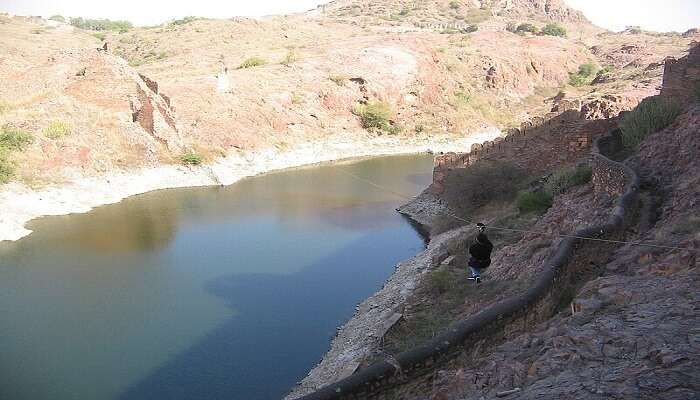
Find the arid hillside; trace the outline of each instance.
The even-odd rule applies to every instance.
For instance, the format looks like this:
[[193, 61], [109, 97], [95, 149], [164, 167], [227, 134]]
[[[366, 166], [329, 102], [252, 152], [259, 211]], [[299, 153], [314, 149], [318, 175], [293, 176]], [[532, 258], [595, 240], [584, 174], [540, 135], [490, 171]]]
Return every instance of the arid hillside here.
[[[532, 116], [545, 113], [564, 98], [602, 99], [602, 109], [613, 103], [616, 110], [628, 108], [658, 88], [664, 57], [684, 53], [693, 35], [629, 32], [614, 34], [591, 26], [580, 13], [567, 8], [561, 2], [522, 0], [517, 1], [426, 2], [388, 1], [336, 1], [303, 14], [255, 19], [214, 20], [191, 18], [120, 32], [82, 30], [60, 22], [6, 15], [0, 16], [0, 106], [0, 122], [6, 132], [23, 135], [22, 144], [2, 150], [3, 181], [21, 181], [35, 187], [118, 170], [167, 164], [211, 162], [221, 157], [260, 149], [288, 150], [305, 143], [342, 136], [361, 145], [387, 134], [406, 141], [438, 135], [463, 136], [487, 129], [513, 127]], [[538, 30], [553, 22], [566, 31], [542, 33]]]

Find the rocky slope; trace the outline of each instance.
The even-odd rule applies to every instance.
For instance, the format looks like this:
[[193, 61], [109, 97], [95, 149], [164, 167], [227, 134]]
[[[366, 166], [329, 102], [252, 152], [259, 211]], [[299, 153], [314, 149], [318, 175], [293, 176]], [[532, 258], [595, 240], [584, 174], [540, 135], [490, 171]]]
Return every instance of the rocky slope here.
[[679, 250], [629, 245], [621, 247], [604, 267], [600, 277], [587, 283], [574, 298], [571, 309], [560, 312], [555, 318], [488, 350], [476, 348], [457, 360], [451, 367], [437, 372], [432, 386], [406, 388], [406, 399], [431, 399], [500, 398], [499, 393], [519, 389], [508, 398], [529, 399], [548, 397], [579, 399], [634, 398], [639, 399], [695, 399], [700, 391], [700, 345], [698, 284], [700, 280], [698, 254], [700, 247], [700, 220], [697, 211], [699, 162], [695, 156], [700, 146], [697, 128], [700, 123], [700, 107], [694, 106], [668, 128], [651, 136], [640, 146], [639, 154], [629, 161], [664, 198], [650, 224], [642, 224], [630, 240], [689, 249]]
[[[359, 102], [385, 101], [391, 109], [391, 122], [401, 131], [396, 137], [410, 139], [442, 134], [462, 136], [494, 127], [504, 129], [548, 109], [556, 96], [600, 98], [609, 93], [629, 97], [631, 104], [658, 87], [663, 56], [681, 54], [693, 37], [609, 34], [587, 24], [581, 16], [556, 1], [522, 1], [462, 2], [454, 9], [446, 2], [412, 4], [412, 11], [430, 13], [436, 10], [491, 10], [483, 16], [479, 31], [468, 34], [446, 33], [437, 28], [420, 28], [410, 19], [395, 22], [407, 29], [394, 30], [373, 12], [371, 21], [341, 17], [337, 11], [345, 6], [380, 7], [401, 13], [404, 2], [334, 2], [311, 13], [262, 19], [196, 20], [116, 33], [94, 33], [106, 39], [108, 51], [97, 51], [103, 44], [88, 32], [62, 24], [35, 18], [0, 16], [0, 77], [7, 84], [0, 88], [0, 124], [20, 128], [34, 136], [34, 142], [25, 152], [12, 154], [17, 169], [13, 179], [36, 186], [102, 174], [107, 171], [176, 163], [183, 152], [195, 152], [209, 162], [223, 156], [254, 149], [291, 149], [304, 142], [322, 139], [341, 132], [369, 140], [352, 108]], [[514, 34], [505, 30], [506, 23], [529, 20], [541, 26], [548, 19], [562, 21], [570, 30], [568, 38]], [[567, 87], [569, 73], [588, 61], [615, 68], [592, 87]], [[239, 69], [240, 64], [252, 57], [260, 58], [266, 65]], [[68, 126], [66, 134], [48, 134], [51, 122]], [[459, 21], [454, 14], [438, 15], [441, 22]]]

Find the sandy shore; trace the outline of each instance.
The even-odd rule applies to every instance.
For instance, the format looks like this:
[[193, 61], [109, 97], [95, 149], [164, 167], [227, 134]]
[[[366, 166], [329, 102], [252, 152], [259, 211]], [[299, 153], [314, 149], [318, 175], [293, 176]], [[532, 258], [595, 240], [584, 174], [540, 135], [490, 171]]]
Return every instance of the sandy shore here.
[[64, 184], [49, 186], [36, 191], [23, 184], [11, 183], [0, 188], [0, 241], [17, 240], [31, 233], [25, 226], [28, 221], [43, 216], [86, 212], [97, 206], [114, 203], [127, 197], [159, 189], [214, 185], [230, 185], [245, 177], [282, 169], [357, 157], [444, 151], [463, 151], [470, 148], [471, 144], [492, 139], [500, 134], [497, 129], [471, 134], [467, 137], [441, 136], [411, 138], [395, 136], [380, 136], [334, 135], [322, 141], [300, 144], [286, 150], [271, 149], [262, 151], [244, 151], [233, 153], [208, 165], [193, 167], [168, 165], [124, 171], [117, 171], [97, 177], [81, 177]]

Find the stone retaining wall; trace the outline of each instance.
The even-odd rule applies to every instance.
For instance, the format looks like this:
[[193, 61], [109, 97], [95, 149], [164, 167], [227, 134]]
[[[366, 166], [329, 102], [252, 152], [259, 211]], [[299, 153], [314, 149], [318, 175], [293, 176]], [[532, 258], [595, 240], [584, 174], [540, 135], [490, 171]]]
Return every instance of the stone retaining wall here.
[[[558, 106], [558, 111], [550, 113], [542, 117], [536, 117], [521, 124], [521, 127], [508, 130], [506, 136], [482, 143], [472, 145], [471, 151], [467, 153], [448, 153], [436, 156], [434, 160], [433, 181], [429, 190], [436, 194], [441, 194], [444, 190], [444, 181], [451, 170], [468, 167], [481, 160], [488, 158], [495, 158], [503, 155], [510, 159], [520, 160], [529, 169], [536, 170], [548, 167], [549, 162], [540, 158], [562, 158], [570, 160], [575, 160], [589, 150], [595, 137], [609, 130], [615, 120], [587, 120], [585, 115], [579, 110], [581, 102], [567, 102]], [[560, 148], [566, 154], [551, 152], [551, 148]], [[529, 152], [530, 158], [521, 156]]]
[[547, 266], [532, 286], [524, 294], [499, 302], [474, 315], [455, 323], [445, 332], [423, 345], [399, 354], [393, 360], [378, 362], [348, 377], [300, 398], [306, 400], [315, 400], [384, 398], [402, 384], [423, 377], [451, 360], [465, 349], [484, 339], [494, 342], [500, 337], [525, 329], [529, 325], [548, 319], [571, 300], [576, 288], [595, 267], [605, 261], [614, 248], [610, 243], [580, 239], [580, 237], [614, 239], [621, 238], [635, 210], [639, 180], [636, 174], [629, 167], [611, 160], [602, 155], [597, 146], [592, 155], [597, 175], [624, 178], [619, 184], [614, 182], [614, 178], [602, 180], [596, 189], [607, 193], [617, 191], [620, 185], [625, 188], [606, 224], [579, 229], [570, 237], [564, 238], [547, 262]]

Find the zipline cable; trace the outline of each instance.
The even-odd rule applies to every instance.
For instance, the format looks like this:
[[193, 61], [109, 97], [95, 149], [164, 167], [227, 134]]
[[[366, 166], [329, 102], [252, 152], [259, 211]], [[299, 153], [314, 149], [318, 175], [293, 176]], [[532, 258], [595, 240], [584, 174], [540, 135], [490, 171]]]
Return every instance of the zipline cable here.
[[[488, 230], [489, 229], [525, 233], [529, 233], [547, 236], [552, 236], [602, 242], [618, 244], [624, 244], [673, 250], [677, 250], [693, 252], [699, 251], [694, 249], [672, 246], [652, 244], [651, 243], [624, 241], [608, 239], [594, 238], [575, 235], [561, 234], [539, 231], [520, 229], [502, 227], [487, 225]], [[389, 193], [408, 201], [414, 198], [396, 191], [363, 177], [357, 175], [340, 166], [336, 167], [343, 173], [359, 181], [361, 181], [378, 189]], [[471, 221], [460, 217], [454, 214], [444, 211], [435, 211], [438, 213], [458, 220], [467, 224], [475, 225], [476, 221]]]

